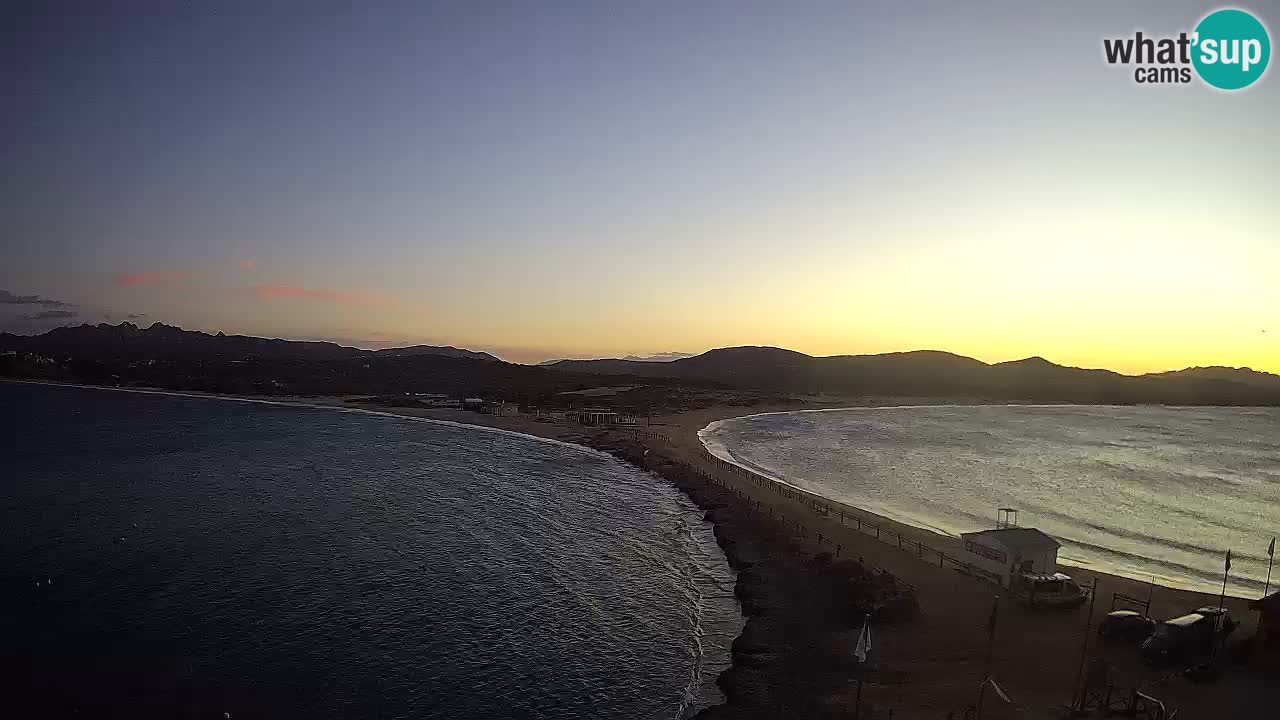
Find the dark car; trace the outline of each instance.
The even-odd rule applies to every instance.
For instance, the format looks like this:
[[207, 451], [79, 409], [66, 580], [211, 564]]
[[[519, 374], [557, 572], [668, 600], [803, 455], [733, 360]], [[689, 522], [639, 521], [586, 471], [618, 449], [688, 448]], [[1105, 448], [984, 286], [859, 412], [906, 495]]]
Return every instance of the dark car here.
[[1132, 641], [1141, 641], [1151, 636], [1156, 628], [1156, 623], [1150, 618], [1138, 612], [1131, 610], [1117, 610], [1109, 613], [1105, 616], [1098, 628], [1099, 635], [1106, 639], [1114, 639]]
[[1225, 638], [1235, 627], [1226, 610], [1205, 607], [1185, 615], [1167, 620], [1159, 624], [1152, 635], [1141, 645], [1141, 654], [1148, 663], [1154, 665], [1164, 665], [1201, 659], [1213, 653], [1215, 644]]

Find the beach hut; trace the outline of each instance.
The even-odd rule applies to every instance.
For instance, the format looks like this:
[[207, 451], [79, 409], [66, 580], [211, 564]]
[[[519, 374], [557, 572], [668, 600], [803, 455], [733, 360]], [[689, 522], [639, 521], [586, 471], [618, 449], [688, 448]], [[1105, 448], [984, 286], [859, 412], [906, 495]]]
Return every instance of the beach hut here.
[[995, 529], [961, 534], [964, 545], [963, 560], [993, 581], [1010, 588], [1016, 577], [1026, 574], [1043, 575], [1047, 576], [1056, 574], [1056, 559], [1060, 543], [1050, 536], [1035, 528], [1004, 527]]

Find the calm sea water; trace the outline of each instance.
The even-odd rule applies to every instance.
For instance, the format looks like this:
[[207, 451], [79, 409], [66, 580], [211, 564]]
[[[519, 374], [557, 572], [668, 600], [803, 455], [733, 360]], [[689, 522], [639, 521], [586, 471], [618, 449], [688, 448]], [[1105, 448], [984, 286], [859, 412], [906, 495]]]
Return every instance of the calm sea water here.
[[713, 682], [742, 623], [732, 591], [734, 578], [699, 511], [674, 488], [606, 455], [524, 436], [351, 412], [146, 394], [0, 383], [0, 623], [6, 680], [18, 681], [4, 699], [5, 716], [95, 716], [239, 718], [272, 717], [675, 718], [721, 700]]
[[995, 526], [997, 507], [1016, 507], [1021, 525], [1039, 527], [1065, 543], [1059, 557], [1110, 572], [1215, 593], [1220, 590], [1226, 549], [1234, 550], [1229, 593], [1254, 597], [1262, 591], [1268, 565], [1267, 546], [1280, 527], [1280, 409], [1042, 406], [932, 406], [767, 414], [714, 423], [701, 433], [711, 451], [827, 497], [856, 505], [904, 522], [953, 534]]

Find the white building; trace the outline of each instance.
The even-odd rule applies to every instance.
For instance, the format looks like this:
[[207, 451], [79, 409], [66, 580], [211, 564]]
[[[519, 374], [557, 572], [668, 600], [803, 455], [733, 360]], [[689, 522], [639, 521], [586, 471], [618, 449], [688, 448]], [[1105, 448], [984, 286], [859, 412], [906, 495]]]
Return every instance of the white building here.
[[976, 568], [990, 579], [1006, 587], [1010, 587], [1013, 578], [1023, 573], [1050, 575], [1056, 573], [1056, 559], [1060, 543], [1050, 536], [1035, 528], [1006, 527], [1002, 528], [961, 534], [965, 549], [961, 559]]

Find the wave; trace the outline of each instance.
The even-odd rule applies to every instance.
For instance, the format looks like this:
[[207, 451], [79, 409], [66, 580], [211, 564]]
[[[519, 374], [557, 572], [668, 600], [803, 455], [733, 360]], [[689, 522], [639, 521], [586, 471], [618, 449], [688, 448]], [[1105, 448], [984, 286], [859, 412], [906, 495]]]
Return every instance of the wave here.
[[1233, 408], [1195, 408], [1193, 414], [1177, 408], [999, 404], [995, 405], [900, 405], [759, 413], [711, 423], [698, 434], [707, 450], [718, 457], [799, 489], [869, 510], [899, 522], [951, 536], [992, 525], [988, 515], [997, 504], [1016, 506], [1045, 521], [1040, 527], [1063, 538], [1070, 559], [1138, 580], [1159, 574], [1172, 586], [1217, 592], [1223, 553], [1233, 547], [1232, 594], [1261, 589], [1269, 558], [1262, 553], [1280, 516], [1270, 517], [1266, 509], [1280, 507], [1280, 490], [1268, 463], [1258, 468], [1258, 458], [1280, 455], [1280, 440], [1269, 413], [1242, 413]]

